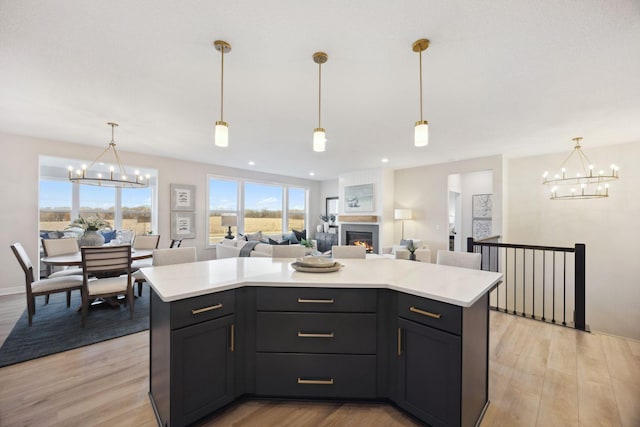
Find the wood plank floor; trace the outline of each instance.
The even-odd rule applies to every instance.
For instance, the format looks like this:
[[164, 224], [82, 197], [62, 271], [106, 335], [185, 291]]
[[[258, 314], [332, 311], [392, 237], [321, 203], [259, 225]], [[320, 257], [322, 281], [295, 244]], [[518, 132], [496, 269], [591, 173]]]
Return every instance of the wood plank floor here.
[[[640, 342], [598, 334], [590, 334], [491, 311], [490, 356], [490, 405], [481, 426], [613, 426], [640, 427]], [[156, 426], [148, 397], [148, 332], [143, 332], [0, 369], [0, 426]], [[415, 426], [414, 421], [390, 405], [249, 401], [231, 407], [222, 413], [201, 422], [198, 426], [297, 426], [389, 426]], [[0, 342], [4, 341], [25, 306], [24, 296], [2, 296], [0, 300]]]

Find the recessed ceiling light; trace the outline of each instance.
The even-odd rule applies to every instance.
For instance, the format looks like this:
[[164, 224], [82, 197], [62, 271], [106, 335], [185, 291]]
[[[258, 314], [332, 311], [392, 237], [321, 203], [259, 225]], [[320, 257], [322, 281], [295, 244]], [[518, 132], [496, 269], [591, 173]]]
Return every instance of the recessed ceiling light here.
[[381, 161], [381, 162], [385, 163], [389, 162], [389, 159], [385, 157], [386, 158], [382, 158]]
[[255, 163], [254, 161], [249, 161], [248, 164], [252, 166], [256, 164]]
[[310, 177], [311, 176], [315, 176], [315, 173], [313, 172], [309, 172]]

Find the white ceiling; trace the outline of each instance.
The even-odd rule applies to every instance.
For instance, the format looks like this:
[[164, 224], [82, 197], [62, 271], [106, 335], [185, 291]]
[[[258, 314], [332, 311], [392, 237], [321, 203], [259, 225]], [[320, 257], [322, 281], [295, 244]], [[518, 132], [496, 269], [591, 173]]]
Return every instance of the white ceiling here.
[[[312, 170], [316, 179], [332, 179], [343, 172], [382, 166], [381, 157], [389, 158], [388, 168], [401, 168], [497, 154], [516, 156], [571, 150], [573, 136], [583, 136], [585, 151], [593, 146], [640, 141], [640, 0], [494, 0], [490, 1], [436, 0], [375, 1], [371, 0], [276, 1], [152, 0], [70, 1], [0, 0], [0, 131], [104, 147], [110, 138], [109, 120], [121, 123], [115, 134], [119, 149], [307, 178]], [[430, 146], [422, 148], [413, 147], [413, 124], [419, 119], [418, 56], [410, 48], [419, 37], [431, 39], [431, 46], [424, 54], [424, 115], [430, 126]], [[230, 123], [230, 148], [223, 149], [213, 146], [213, 125], [220, 115], [220, 55], [211, 45], [216, 38], [228, 41], [233, 49], [225, 58], [225, 120]], [[314, 51], [326, 51], [330, 60], [322, 66], [323, 124], [327, 131], [327, 152], [312, 152], [312, 131], [317, 125], [318, 67], [311, 58]]]

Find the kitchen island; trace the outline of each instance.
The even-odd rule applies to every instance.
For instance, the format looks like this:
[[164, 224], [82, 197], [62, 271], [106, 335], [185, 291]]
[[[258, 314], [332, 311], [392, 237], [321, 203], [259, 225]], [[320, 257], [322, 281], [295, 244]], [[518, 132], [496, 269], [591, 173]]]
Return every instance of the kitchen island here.
[[160, 426], [188, 425], [245, 396], [303, 399], [373, 400], [390, 401], [425, 423], [436, 426], [453, 425], [471, 426], [480, 421], [488, 403], [488, 293], [501, 278], [501, 274], [410, 261], [386, 259], [339, 260], [344, 266], [335, 273], [304, 273], [293, 270], [290, 259], [252, 258], [224, 259], [141, 269], [151, 287], [150, 330], [150, 397]]

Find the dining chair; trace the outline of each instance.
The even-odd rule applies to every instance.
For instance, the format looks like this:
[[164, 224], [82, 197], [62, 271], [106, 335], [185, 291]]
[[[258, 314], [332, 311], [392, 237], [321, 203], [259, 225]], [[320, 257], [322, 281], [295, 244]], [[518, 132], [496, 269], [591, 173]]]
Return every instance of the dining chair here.
[[304, 257], [307, 250], [306, 246], [298, 245], [271, 245], [272, 251], [272, 258], [297, 258]]
[[[156, 249], [153, 251], [152, 266], [156, 266], [195, 262], [197, 261], [196, 248], [194, 247], [186, 247], [184, 248]], [[142, 288], [146, 279], [139, 270], [134, 273], [135, 284], [136, 282], [138, 286], [138, 296], [142, 296]]]
[[[132, 246], [133, 249], [157, 249], [160, 239], [160, 235], [136, 235], [133, 241]], [[149, 267], [153, 264], [151, 259], [143, 259], [141, 260], [133, 261], [132, 266], [134, 273], [141, 268], [145, 267]]]
[[42, 295], [47, 296], [54, 293], [67, 292], [67, 307], [70, 307], [70, 299], [71, 291], [76, 290], [81, 290], [83, 285], [83, 281], [82, 277], [78, 275], [64, 276], [59, 277], [34, 280], [33, 266], [26, 252], [20, 243], [14, 243], [11, 248], [25, 274], [28, 320], [28, 325], [32, 326], [32, 319], [36, 312], [35, 297]]
[[[129, 306], [131, 320], [134, 316], [134, 302], [132, 280], [131, 255], [131, 245], [121, 246], [82, 247], [81, 252], [83, 273], [82, 280], [82, 316], [81, 325], [85, 327], [90, 299], [116, 297], [120, 295], [126, 295], [126, 302]], [[90, 276], [96, 277], [90, 280]]]
[[178, 248], [181, 246], [182, 240], [183, 239], [172, 239], [171, 243], [169, 248]]
[[[45, 257], [72, 254], [79, 252], [79, 246], [77, 238], [71, 237], [72, 238], [48, 239], [41, 239], [43, 251]], [[61, 267], [64, 269], [57, 271], [53, 271], [52, 265], [47, 265], [47, 278], [52, 278], [71, 275], [82, 275], [82, 269], [78, 268]]]
[[479, 253], [458, 252], [445, 250], [438, 250], [436, 264], [445, 265], [481, 270], [481, 254]]
[[339, 258], [366, 259], [366, 249], [364, 246], [354, 245], [333, 245], [332, 248], [332, 258]]

